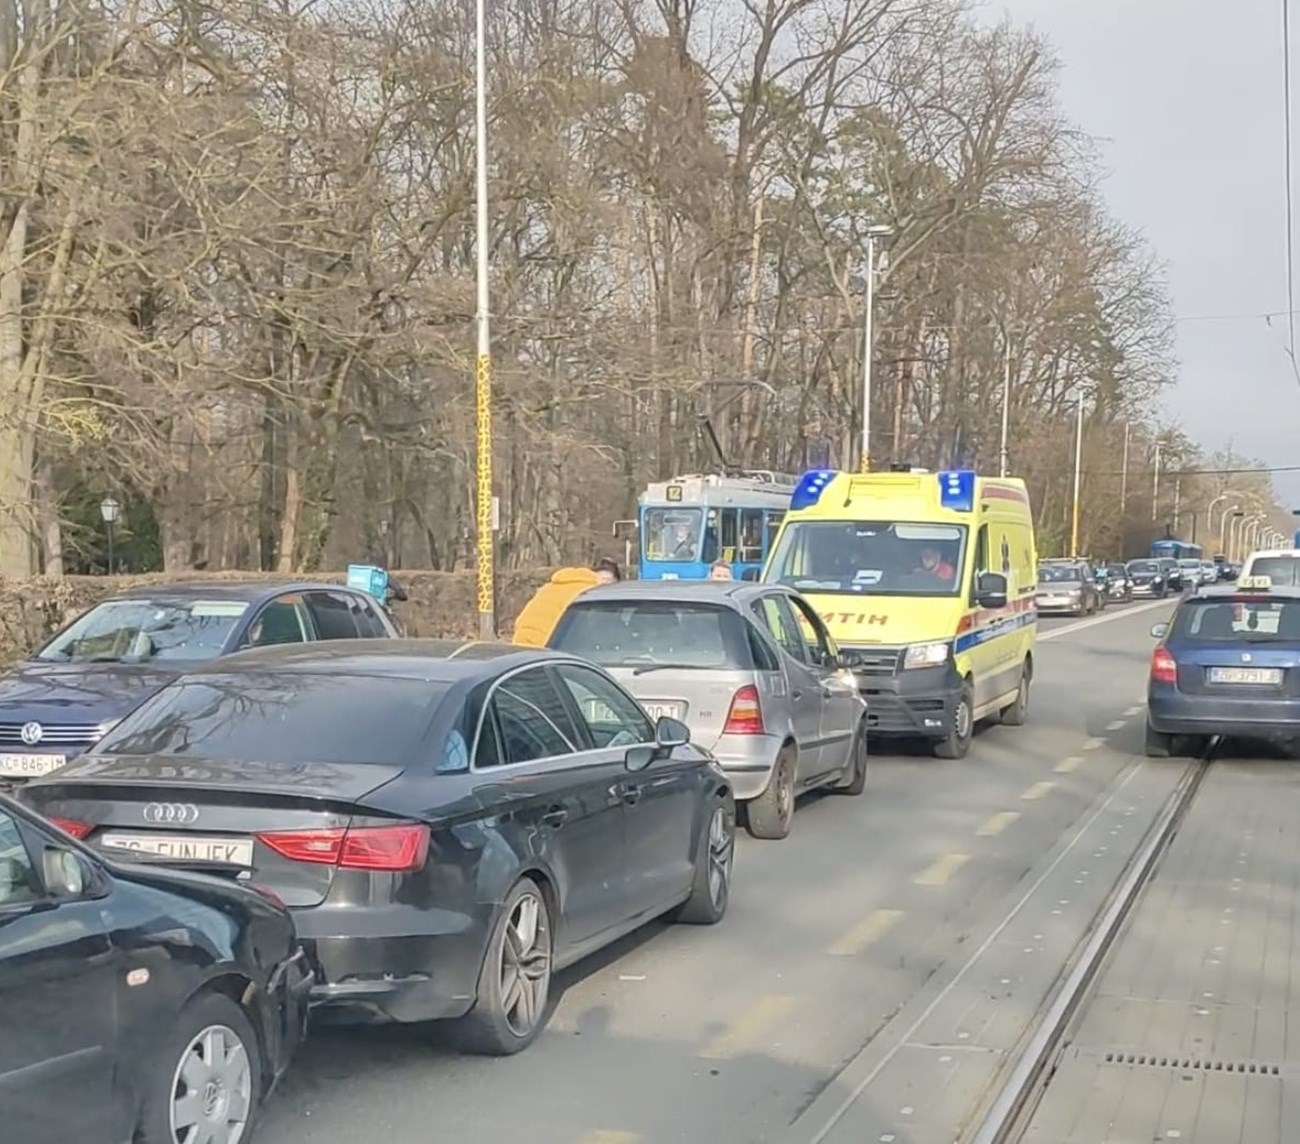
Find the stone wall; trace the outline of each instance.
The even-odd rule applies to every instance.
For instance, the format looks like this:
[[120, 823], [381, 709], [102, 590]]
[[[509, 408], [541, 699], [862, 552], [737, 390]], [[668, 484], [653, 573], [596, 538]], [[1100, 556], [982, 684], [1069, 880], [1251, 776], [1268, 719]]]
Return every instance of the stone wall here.
[[[108, 595], [137, 586], [178, 582], [257, 581], [271, 583], [305, 579], [341, 583], [346, 579], [344, 571], [301, 577], [246, 572], [100, 577], [37, 578], [0, 584], [0, 667], [6, 667], [27, 654], [67, 622]], [[394, 603], [392, 611], [409, 636], [473, 637], [477, 632], [474, 573], [401, 570], [393, 573], [409, 595], [409, 601]], [[537, 587], [549, 577], [551, 569], [522, 569], [498, 574], [498, 631], [508, 637], [515, 617]]]

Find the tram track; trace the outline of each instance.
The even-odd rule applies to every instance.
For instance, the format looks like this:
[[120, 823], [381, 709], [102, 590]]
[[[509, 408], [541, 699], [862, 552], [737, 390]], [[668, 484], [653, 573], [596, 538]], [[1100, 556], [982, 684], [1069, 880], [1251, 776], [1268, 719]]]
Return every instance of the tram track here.
[[985, 1104], [958, 1138], [961, 1144], [1014, 1144], [1022, 1138], [1069, 1042], [1070, 1034], [1089, 1003], [1090, 996], [1145, 889], [1150, 885], [1197, 796], [1222, 741], [1215, 736], [1202, 756], [1190, 762], [1119, 878], [1093, 926], [1081, 937], [1056, 989], [1046, 999]]

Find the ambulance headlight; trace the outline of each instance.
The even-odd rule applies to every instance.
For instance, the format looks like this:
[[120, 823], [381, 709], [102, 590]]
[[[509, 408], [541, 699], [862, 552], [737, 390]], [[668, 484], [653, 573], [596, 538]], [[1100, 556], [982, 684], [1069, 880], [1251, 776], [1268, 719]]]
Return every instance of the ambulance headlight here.
[[944, 665], [948, 660], [950, 645], [946, 640], [928, 643], [909, 645], [904, 656], [903, 669], [911, 669]]

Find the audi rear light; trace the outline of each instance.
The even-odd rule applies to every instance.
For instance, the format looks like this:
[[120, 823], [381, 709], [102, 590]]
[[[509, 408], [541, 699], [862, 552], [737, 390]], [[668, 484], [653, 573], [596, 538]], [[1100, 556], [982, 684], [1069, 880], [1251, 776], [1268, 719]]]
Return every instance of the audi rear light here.
[[55, 816], [50, 816], [46, 819], [56, 827], [75, 839], [80, 840], [84, 839], [93, 829], [93, 825], [73, 820]]
[[387, 826], [321, 828], [308, 830], [262, 832], [256, 835], [257, 839], [282, 856], [294, 861], [336, 866], [340, 868], [392, 872], [408, 872], [420, 869], [427, 859], [430, 837], [427, 825], [407, 823]]
[[723, 734], [762, 735], [765, 730], [757, 688], [753, 685], [746, 685], [738, 690], [732, 700], [723, 730]]
[[1163, 646], [1159, 646], [1153, 651], [1150, 668], [1150, 677], [1152, 681], [1167, 684], [1175, 684], [1177, 680], [1177, 664], [1170, 652]]

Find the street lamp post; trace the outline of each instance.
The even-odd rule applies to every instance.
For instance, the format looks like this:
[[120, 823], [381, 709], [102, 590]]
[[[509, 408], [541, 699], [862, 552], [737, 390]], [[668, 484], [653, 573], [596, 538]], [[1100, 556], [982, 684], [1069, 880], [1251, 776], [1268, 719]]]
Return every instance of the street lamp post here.
[[1154, 523], [1158, 518], [1159, 488], [1161, 465], [1161, 456], [1162, 444], [1158, 439], [1155, 444], [1154, 474], [1153, 479], [1152, 506], [1152, 514], [1151, 518]]
[[1078, 401], [1076, 432], [1071, 542], [1071, 556], [1077, 559], [1079, 552], [1080, 508], [1083, 435], [1084, 396], [1080, 390]]
[[494, 534], [493, 524], [490, 328], [488, 266], [489, 251], [487, 153], [485, 0], [476, 0], [476, 122], [477, 304], [476, 308], [477, 342], [475, 385], [476, 431], [476, 585], [480, 640], [495, 639]]
[[869, 227], [866, 235], [867, 257], [866, 271], [862, 392], [862, 422], [859, 469], [864, 473], [871, 471], [870, 442], [872, 383], [872, 363], [874, 347], [874, 315], [876, 264], [875, 245], [877, 239], [889, 237], [893, 233], [890, 227], [877, 225]]
[[108, 574], [112, 576], [114, 569], [114, 528], [120, 514], [120, 506], [118, 501], [111, 496], [105, 496], [100, 503], [101, 517], [106, 527], [108, 556]]
[[1236, 505], [1232, 505], [1225, 508], [1221, 514], [1218, 534], [1219, 538], [1219, 551], [1230, 558], [1230, 554], [1228, 553], [1226, 536], [1227, 522], [1230, 515], [1241, 511]]
[[1003, 377], [1000, 446], [1000, 476], [1005, 478], [1008, 474], [1009, 461], [1008, 456], [1009, 412], [1011, 384], [1011, 347], [1009, 333], [1003, 329]]

